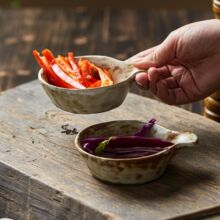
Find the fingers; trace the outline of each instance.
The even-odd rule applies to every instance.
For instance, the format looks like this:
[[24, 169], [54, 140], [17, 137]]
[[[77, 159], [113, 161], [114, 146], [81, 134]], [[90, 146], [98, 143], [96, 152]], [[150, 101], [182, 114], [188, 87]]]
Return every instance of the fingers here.
[[[169, 104], [175, 104], [176, 99], [175, 98], [174, 94], [171, 92], [171, 88], [170, 87], [169, 82], [166, 81], [166, 79], [169, 79], [170, 82], [172, 77], [171, 78], [169, 70], [167, 67], [157, 68], [153, 67], [148, 70], [148, 77], [149, 83], [148, 81], [149, 87], [149, 88], [154, 95], [155, 95], [161, 100]], [[173, 81], [172, 84], [171, 86], [173, 86]]]
[[149, 89], [149, 84], [148, 73], [144, 72], [137, 74], [135, 78], [136, 81], [139, 86], [145, 89]]
[[143, 69], [153, 67], [159, 67], [170, 64], [174, 59], [176, 55], [177, 40], [174, 34], [172, 34], [167, 37], [163, 43], [155, 47], [148, 50], [142, 52], [138, 54], [130, 59], [129, 60], [134, 66], [140, 69]]
[[171, 95], [175, 98], [172, 100], [176, 100], [172, 103], [170, 103], [176, 105], [180, 105], [184, 104], [189, 103], [190, 99], [189, 101], [189, 97], [188, 97], [183, 89], [184, 88], [176, 88], [170, 91], [173, 94]]
[[177, 85], [172, 81], [174, 81], [169, 70], [167, 66], [163, 66], [165, 67], [157, 68], [153, 67], [149, 68], [148, 72], [149, 86], [150, 90], [156, 95], [158, 96], [158, 84], [160, 89], [164, 87], [166, 84], [166, 87], [171, 88]]
[[147, 73], [143, 73], [137, 74], [136, 79], [137, 84], [141, 86], [142, 88], [146, 89], [150, 89], [152, 93], [156, 95], [160, 100], [168, 104], [175, 105], [183, 104], [188, 102], [188, 98], [186, 94], [182, 88], [180, 88], [180, 86], [174, 76], [171, 75], [170, 68], [167, 66], [163, 66], [165, 67], [157, 68], [153, 67], [149, 68]]
[[158, 81], [156, 85], [156, 92], [154, 93], [158, 98], [164, 102], [165, 102], [169, 104], [175, 104], [175, 97], [174, 97], [172, 92], [170, 90], [166, 82], [166, 81], [161, 79], [161, 80]]
[[167, 81], [163, 79], [162, 79], [158, 81], [156, 85], [156, 91], [154, 94], [162, 101], [168, 104], [173, 105], [178, 105], [185, 104], [189, 102], [189, 98], [188, 97], [183, 89], [184, 88], [177, 87], [171, 88]]
[[179, 86], [178, 83], [174, 77], [170, 77], [163, 79], [165, 80], [167, 84], [170, 89], [174, 89], [178, 87]]
[[139, 60], [153, 52], [157, 46], [153, 47], [149, 49], [143, 51], [133, 56], [126, 60], [126, 61], [130, 63], [134, 63]]
[[147, 72], [145, 72], [137, 74], [135, 79], [138, 85], [142, 87], [144, 89], [149, 89], [153, 92], [155, 93], [156, 89], [155, 84], [156, 86], [157, 81], [158, 81], [163, 78], [166, 78], [170, 76], [169, 69], [165, 66], [166, 67], [156, 68], [149, 68]]

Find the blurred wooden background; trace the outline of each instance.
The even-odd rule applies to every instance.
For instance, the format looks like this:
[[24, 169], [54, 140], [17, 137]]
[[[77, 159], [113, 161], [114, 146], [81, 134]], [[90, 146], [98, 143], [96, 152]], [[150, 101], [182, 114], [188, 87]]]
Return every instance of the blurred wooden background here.
[[120, 1], [116, 0], [64, 0], [60, 1], [44, 0], [0, 0], [0, 4], [4, 6], [9, 6], [12, 4], [16, 4], [20, 2], [22, 6], [32, 6], [55, 7], [64, 7], [85, 6], [91, 8], [115, 7], [118, 8], [136, 8], [155, 9], [159, 9], [163, 8], [168, 9], [205, 9], [205, 10], [210, 7], [210, 4], [211, 0], [186, 0], [182, 1], [170, 0], [152, 0], [154, 1], [146, 0], [137, 0], [133, 1], [121, 0]]
[[[1, 29], [0, 42], [0, 91], [2, 91], [37, 78], [37, 71], [39, 68], [32, 56], [32, 49], [41, 50], [45, 48], [49, 48], [56, 54], [60, 53], [64, 54], [68, 51], [73, 50], [76, 55], [95, 54], [99, 54], [111, 56], [123, 60], [140, 51], [158, 44], [165, 39], [168, 34], [173, 30], [188, 23], [211, 18], [213, 17], [211, 10], [211, 1], [206, 0], [184, 1], [176, 1], [172, 0], [158, 1], [160, 0], [148, 1], [137, 0], [129, 3], [123, 0], [119, 1], [83, 0], [79, 1], [69, 0], [63, 0], [59, 2], [36, 0], [21, 0], [20, 7], [16, 8], [4, 7], [0, 7], [0, 25]], [[202, 102], [198, 102], [189, 105], [181, 106], [193, 112], [201, 113], [202, 109]], [[152, 97], [150, 93], [139, 89], [134, 85], [131, 91], [142, 95]], [[1, 6], [10, 6], [12, 1], [0, 0]], [[41, 7], [28, 7], [32, 5], [37, 6], [47, 6], [47, 8]], [[83, 5], [87, 7], [76, 7], [73, 5]]]

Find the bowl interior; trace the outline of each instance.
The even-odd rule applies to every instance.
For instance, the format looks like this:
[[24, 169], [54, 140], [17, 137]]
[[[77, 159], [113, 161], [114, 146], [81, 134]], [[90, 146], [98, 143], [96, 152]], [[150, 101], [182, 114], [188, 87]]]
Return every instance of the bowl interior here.
[[[133, 135], [146, 123], [144, 122], [133, 120], [121, 120], [119, 121], [111, 121], [93, 125], [87, 128], [80, 132], [79, 137], [80, 140], [85, 138], [92, 137], [101, 137], [118, 136]], [[171, 132], [171, 130], [167, 129], [156, 124], [155, 124], [153, 128], [151, 130], [146, 136], [147, 137], [156, 137], [161, 138], [165, 140], [169, 139], [169, 135]]]
[[103, 56], [95, 56], [89, 55], [87, 56], [79, 56], [75, 58], [78, 59], [83, 58], [87, 59], [99, 67], [105, 68], [109, 70], [111, 74], [114, 84], [117, 83], [119, 83], [127, 79], [132, 76], [133, 73], [135, 72], [136, 68], [132, 67], [134, 66], [123, 61], [118, 60], [111, 57]]
[[[145, 123], [140, 121], [132, 120], [122, 120], [120, 121], [114, 121], [102, 123], [90, 126], [79, 133], [76, 139], [76, 143], [79, 148], [86, 153], [82, 148], [81, 140], [86, 139], [84, 138], [100, 137], [121, 136], [134, 135]], [[173, 140], [179, 133], [165, 128], [155, 124], [151, 130], [146, 136], [147, 137], [155, 137], [172, 142], [172, 138]]]
[[[75, 58], [77, 59], [84, 58], [89, 60], [89, 61], [93, 63], [99, 67], [105, 68], [109, 70], [111, 74], [114, 84], [117, 84], [125, 81], [131, 78], [137, 70], [134, 66], [123, 61], [118, 60], [111, 57], [103, 56], [98, 56], [100, 55], [95, 56], [91, 55], [88, 55], [84, 56], [79, 56]], [[38, 77], [41, 82], [48, 85], [52, 86], [54, 86], [49, 83], [47, 78], [46, 75], [42, 69], [39, 72], [39, 73]], [[94, 88], [90, 89], [86, 89], [89, 90], [93, 90]], [[74, 89], [75, 91], [77, 90], [75, 89]], [[101, 87], [104, 88], [106, 87]], [[70, 90], [72, 89], [67, 89]]]

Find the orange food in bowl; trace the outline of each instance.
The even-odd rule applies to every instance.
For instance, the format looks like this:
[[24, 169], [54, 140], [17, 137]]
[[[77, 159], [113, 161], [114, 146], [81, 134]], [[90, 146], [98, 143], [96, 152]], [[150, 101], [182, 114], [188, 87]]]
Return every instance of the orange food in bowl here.
[[46, 77], [49, 83], [55, 86], [72, 89], [80, 89], [93, 88], [107, 86], [112, 85], [113, 81], [110, 73], [107, 69], [97, 66], [86, 59], [81, 58], [77, 60], [72, 52], [69, 52], [66, 57], [59, 55], [56, 58], [53, 54], [49, 49], [44, 49], [42, 52], [42, 57], [37, 50], [33, 50], [33, 55], [38, 63], [43, 69], [46, 75]]

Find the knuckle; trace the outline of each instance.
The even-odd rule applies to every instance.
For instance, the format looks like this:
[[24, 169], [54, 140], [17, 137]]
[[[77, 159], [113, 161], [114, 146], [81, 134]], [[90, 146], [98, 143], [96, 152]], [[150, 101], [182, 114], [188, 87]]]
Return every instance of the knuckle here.
[[151, 61], [156, 62], [158, 59], [158, 55], [157, 51], [154, 51], [151, 57]]

